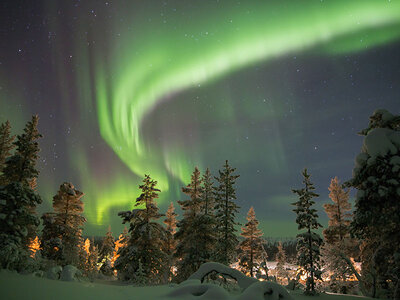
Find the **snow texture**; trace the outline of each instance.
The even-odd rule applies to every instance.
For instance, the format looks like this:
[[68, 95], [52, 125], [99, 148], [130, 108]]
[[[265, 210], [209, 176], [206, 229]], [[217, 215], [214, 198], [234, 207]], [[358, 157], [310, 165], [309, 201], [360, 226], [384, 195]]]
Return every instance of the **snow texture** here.
[[365, 138], [362, 149], [363, 153], [368, 153], [370, 157], [374, 160], [375, 158], [379, 156], [383, 157], [387, 154], [396, 155], [400, 146], [400, 132], [385, 128], [376, 128], [371, 130]]
[[[279, 294], [274, 293], [270, 294], [270, 285], [273, 290], [276, 288], [271, 282], [257, 282], [251, 285], [241, 295], [233, 295], [218, 286], [206, 288], [206, 292], [199, 297], [189, 293], [184, 294], [177, 292], [177, 288], [199, 286], [200, 284], [199, 280], [189, 280], [178, 285], [169, 285], [140, 287], [129, 285], [120, 285], [116, 282], [108, 282], [106, 285], [99, 282], [65, 282], [57, 280], [51, 280], [29, 275], [21, 275], [15, 272], [4, 270], [0, 270], [0, 281], [1, 299], [26, 299], [33, 300], [54, 299], [61, 300], [68, 299], [80, 300], [78, 299], [115, 300], [124, 300], [128, 299], [137, 300], [193, 300], [197, 299], [206, 300], [226, 300], [234, 299], [239, 300], [278, 299]], [[305, 296], [300, 290], [290, 292], [294, 299], [303, 300], [310, 300], [314, 299], [323, 300], [356, 300], [369, 299], [363, 297], [357, 296], [333, 294], [321, 294], [315, 297]], [[204, 288], [200, 287], [193, 287], [193, 289], [202, 292]], [[205, 287], [209, 284], [203, 284]]]
[[188, 278], [189, 280], [193, 279], [197, 279], [203, 282], [205, 277], [214, 271], [223, 275], [227, 275], [232, 278], [236, 279], [240, 288], [245, 289], [253, 283], [258, 281], [257, 279], [248, 277], [241, 272], [235, 269], [230, 268], [222, 264], [214, 262], [209, 262], [201, 265], [199, 269]]
[[62, 270], [60, 277], [60, 280], [65, 281], [79, 281], [78, 276], [82, 275], [81, 274], [80, 270], [78, 270], [75, 266], [71, 265], [66, 265]]
[[62, 267], [60, 266], [56, 266], [49, 268], [46, 273], [46, 278], [54, 280], [58, 280], [60, 277], [62, 271]]

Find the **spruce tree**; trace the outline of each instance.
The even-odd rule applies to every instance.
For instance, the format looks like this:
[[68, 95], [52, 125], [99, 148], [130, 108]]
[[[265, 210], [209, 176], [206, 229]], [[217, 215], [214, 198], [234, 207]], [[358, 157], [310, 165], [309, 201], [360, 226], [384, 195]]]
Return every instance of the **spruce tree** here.
[[[325, 239], [325, 244], [323, 248], [323, 259], [328, 269], [331, 273], [330, 281], [341, 281], [339, 285], [343, 286], [345, 282], [352, 273], [352, 272], [347, 263], [343, 258], [343, 255], [350, 256], [353, 248], [354, 248], [354, 243], [350, 236], [351, 208], [349, 201], [349, 190], [344, 190], [336, 176], [331, 182], [329, 189], [330, 193], [329, 196], [333, 203], [328, 204], [324, 204], [324, 208], [329, 218], [328, 228], [322, 231]], [[346, 292], [342, 288], [341, 292]]]
[[103, 240], [99, 253], [99, 261], [101, 265], [100, 271], [104, 274], [107, 275], [112, 275], [112, 271], [111, 262], [113, 256], [115, 244], [114, 238], [111, 231], [111, 226], [109, 226], [106, 235], [103, 239]]
[[[60, 187], [58, 192], [53, 198], [53, 205], [54, 213], [45, 213], [42, 217], [44, 222], [43, 235], [42, 239], [44, 242], [43, 246], [44, 256], [50, 259], [56, 259], [57, 262], [63, 265], [71, 264], [77, 266], [78, 266], [80, 260], [79, 255], [79, 250], [78, 246], [82, 238], [82, 232], [83, 226], [86, 221], [85, 217], [83, 217], [84, 205], [81, 199], [83, 197], [84, 193], [78, 190], [70, 183], [64, 182]], [[49, 237], [50, 239], [46, 241], [43, 237]]]
[[9, 121], [7, 119], [7, 121], [1, 124], [0, 125], [0, 185], [2, 185], [6, 183], [5, 178], [2, 177], [3, 170], [5, 166], [6, 159], [11, 156], [11, 152], [14, 148], [15, 146], [13, 142], [15, 138], [16, 137], [11, 135], [11, 126]]
[[31, 121], [26, 124], [23, 134], [17, 136], [16, 141], [13, 143], [16, 147], [16, 153], [7, 159], [5, 166], [2, 171], [6, 181], [9, 182], [18, 182], [25, 186], [29, 186], [31, 180], [37, 177], [39, 173], [36, 167], [36, 162], [39, 157], [38, 153], [40, 150], [37, 140], [42, 137], [37, 128], [39, 117], [34, 114]]
[[201, 184], [202, 182], [200, 172], [196, 166], [191, 178], [191, 182], [187, 186], [182, 188], [182, 192], [189, 196], [189, 199], [178, 201], [183, 212], [183, 219], [177, 224], [178, 230], [175, 236], [178, 242], [175, 255], [178, 260], [177, 263], [177, 275], [178, 281], [184, 280], [198, 269], [202, 263], [206, 261], [202, 236], [203, 232], [201, 232], [200, 216], [202, 215], [202, 192], [203, 190]]
[[214, 189], [212, 177], [210, 170], [207, 168], [202, 178], [203, 185], [202, 202], [202, 208], [204, 212], [204, 215], [207, 215], [214, 216], [214, 208], [215, 204]]
[[248, 274], [252, 277], [254, 277], [255, 271], [259, 268], [258, 262], [262, 255], [264, 251], [263, 246], [263, 241], [261, 237], [263, 235], [262, 231], [258, 228], [259, 222], [256, 218], [255, 212], [253, 207], [251, 207], [248, 212], [247, 217], [247, 223], [242, 227], [242, 231], [241, 235], [245, 239], [238, 245], [241, 252], [239, 256], [239, 264], [244, 273]]
[[400, 190], [399, 186], [400, 170], [400, 116], [393, 115], [385, 110], [381, 109], [375, 111], [370, 118], [369, 126], [359, 133], [365, 136], [361, 152], [356, 158], [356, 163], [353, 173], [353, 178], [346, 184], [357, 189], [354, 216], [351, 225], [351, 232], [361, 241], [362, 249], [362, 268], [364, 287], [370, 287], [370, 296], [386, 297], [400, 299], [400, 201]]
[[113, 253], [115, 244], [114, 237], [112, 236], [111, 227], [112, 226], [109, 226], [105, 236], [103, 239], [103, 241], [100, 249], [99, 254], [100, 259], [102, 262], [109, 261]]
[[229, 265], [234, 261], [238, 239], [237, 240], [235, 225], [239, 225], [235, 220], [235, 218], [239, 208], [234, 201], [236, 198], [235, 182], [239, 175], [233, 175], [236, 169], [231, 167], [226, 160], [223, 170], [219, 170], [219, 177], [214, 177], [217, 180], [218, 186], [214, 189], [215, 193], [215, 198], [216, 206], [215, 204], [216, 216], [216, 225], [217, 241], [215, 249], [214, 260], [223, 264]]
[[118, 213], [123, 219], [123, 223], [130, 223], [130, 228], [129, 230], [131, 235], [128, 242], [128, 245], [119, 251], [119, 256], [115, 263], [115, 267], [118, 271], [118, 275], [122, 280], [135, 281], [136, 273], [139, 267], [139, 259], [142, 264], [148, 282], [155, 283], [162, 283], [166, 267], [165, 265], [168, 260], [165, 247], [166, 231], [157, 221], [163, 215], [159, 214], [157, 205], [155, 201], [160, 190], [156, 188], [157, 181], [151, 179], [149, 175], [145, 175], [143, 182], [139, 187], [142, 191], [140, 196], [136, 200], [135, 207], [139, 206], [144, 208]]
[[174, 262], [174, 258], [173, 256], [175, 252], [176, 244], [175, 236], [177, 224], [175, 209], [173, 203], [171, 202], [166, 213], [166, 220], [165, 218], [164, 223], [166, 226], [166, 255], [167, 253], [169, 259], [167, 272], [166, 277], [167, 275], [168, 280], [171, 280], [173, 274], [172, 270]]
[[[276, 275], [277, 279], [279, 278], [283, 278], [287, 277], [288, 274], [285, 268], [286, 260], [286, 254], [283, 248], [281, 240], [278, 244], [278, 251], [275, 259], [277, 263], [276, 270]], [[283, 281], [282, 279], [281, 282]]]
[[313, 295], [316, 293], [315, 288], [315, 279], [321, 279], [320, 262], [320, 248], [323, 242], [319, 234], [314, 231], [323, 226], [318, 223], [318, 219], [317, 210], [312, 207], [315, 203], [314, 198], [320, 196], [314, 192], [315, 188], [310, 180], [310, 176], [305, 168], [302, 173], [304, 178], [303, 182], [305, 186], [304, 188], [296, 190], [291, 190], [300, 197], [298, 201], [292, 204], [297, 207], [293, 211], [297, 214], [296, 221], [298, 225], [298, 230], [304, 230], [306, 231], [297, 235], [298, 242], [297, 246], [298, 258], [298, 263], [306, 272], [308, 277], [307, 277], [305, 294]]
[[[35, 212], [36, 206], [42, 202], [41, 197], [31, 189], [29, 183], [38, 176], [38, 172], [35, 167], [38, 156], [39, 148], [37, 141], [41, 136], [37, 130], [38, 116], [33, 116], [31, 121], [26, 124], [23, 134], [19, 135], [13, 143], [16, 147], [15, 154], [5, 160], [5, 164], [2, 169], [0, 192], [0, 262], [3, 267], [14, 269], [22, 268], [29, 256], [28, 246], [34, 239], [37, 235], [36, 230], [40, 222]], [[9, 125], [4, 124], [3, 136], [2, 155], [7, 156], [10, 148]]]
[[115, 261], [117, 260], [120, 255], [119, 251], [120, 251], [127, 246], [129, 239], [129, 232], [126, 226], [125, 226], [123, 231], [119, 236], [117, 240], [115, 241], [115, 245], [111, 261], [111, 268], [114, 268]]

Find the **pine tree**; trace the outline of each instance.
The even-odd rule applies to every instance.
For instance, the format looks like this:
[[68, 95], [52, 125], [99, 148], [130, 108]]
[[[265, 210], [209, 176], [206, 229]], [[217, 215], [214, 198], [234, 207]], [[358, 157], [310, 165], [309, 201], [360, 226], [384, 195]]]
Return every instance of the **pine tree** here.
[[1, 175], [5, 166], [6, 159], [11, 156], [11, 152], [14, 148], [15, 146], [13, 143], [15, 136], [11, 136], [11, 126], [9, 121], [8, 120], [4, 123], [0, 124], [0, 185], [5, 184], [4, 179]]
[[226, 161], [223, 170], [219, 170], [219, 177], [215, 177], [219, 185], [215, 189], [215, 194], [216, 224], [217, 240], [214, 260], [223, 264], [229, 265], [234, 261], [236, 249], [238, 242], [236, 235], [235, 225], [239, 225], [235, 220], [236, 212], [237, 214], [239, 208], [234, 201], [236, 199], [235, 182], [239, 175], [233, 175], [236, 169], [230, 167], [227, 160]]
[[311, 295], [315, 294], [315, 279], [321, 279], [320, 262], [320, 248], [323, 242], [319, 234], [314, 231], [323, 226], [318, 223], [318, 219], [317, 210], [311, 207], [315, 204], [314, 198], [320, 196], [314, 192], [315, 188], [310, 180], [310, 176], [305, 168], [302, 173], [304, 178], [303, 182], [305, 186], [304, 188], [296, 190], [291, 190], [299, 196], [299, 200], [291, 205], [297, 206], [293, 211], [297, 214], [296, 222], [299, 230], [307, 230], [297, 235], [298, 242], [297, 246], [298, 258], [298, 264], [305, 269], [307, 274], [306, 289], [305, 293]]
[[178, 242], [175, 255], [178, 260], [177, 265], [178, 281], [184, 280], [198, 269], [205, 261], [202, 237], [202, 233], [199, 227], [200, 225], [200, 217], [202, 213], [202, 203], [201, 199], [202, 195], [202, 189], [200, 172], [196, 166], [191, 178], [191, 182], [187, 186], [182, 188], [183, 193], [191, 197], [187, 200], [182, 200], [178, 201], [183, 211], [183, 219], [176, 225], [179, 229], [175, 236]]
[[214, 216], [214, 208], [215, 204], [214, 193], [214, 189], [211, 172], [210, 172], [209, 168], [207, 168], [202, 178], [203, 186], [202, 201], [202, 205], [205, 216], [206, 215]]
[[36, 162], [38, 158], [39, 146], [37, 140], [42, 137], [37, 128], [39, 117], [34, 114], [31, 121], [27, 123], [24, 129], [24, 134], [18, 135], [16, 141], [13, 143], [16, 147], [16, 153], [5, 161], [6, 163], [3, 169], [3, 175], [5, 178], [6, 182], [18, 182], [25, 186], [29, 186], [31, 180], [37, 177], [39, 173], [36, 168]]
[[52, 237], [42, 245], [44, 252], [44, 256], [50, 259], [56, 259], [59, 264], [66, 265], [71, 264], [77, 266], [79, 262], [79, 250], [78, 246], [82, 238], [82, 232], [83, 226], [86, 220], [82, 215], [84, 210], [84, 205], [81, 199], [85, 194], [78, 190], [70, 183], [64, 182], [60, 187], [58, 192], [53, 198], [53, 205], [54, 213], [47, 213], [42, 216], [44, 222], [43, 235], [42, 240], [46, 239], [43, 237]]
[[[24, 133], [17, 136], [16, 141], [12, 144], [16, 146], [15, 154], [6, 159], [3, 171], [1, 182], [6, 185], [0, 185], [0, 261], [2, 266], [6, 268], [17, 269], [22, 267], [26, 262], [29, 255], [28, 245], [32, 242], [37, 235], [36, 230], [40, 222], [35, 212], [36, 206], [42, 202], [41, 197], [31, 189], [29, 184], [39, 173], [35, 167], [38, 156], [39, 149], [37, 139], [41, 137], [37, 130], [38, 116], [33, 116], [32, 121], [27, 123], [24, 129]], [[2, 151], [1, 155], [7, 156], [10, 148], [10, 138], [8, 133], [9, 127], [6, 122], [4, 126]]]
[[111, 266], [111, 268], [114, 268], [115, 261], [117, 260], [120, 255], [119, 251], [120, 251], [127, 246], [129, 239], [129, 233], [127, 227], [125, 226], [123, 231], [124, 232], [120, 234], [118, 238], [115, 242], [115, 245], [112, 257], [110, 262]]
[[[354, 243], [350, 236], [351, 208], [349, 201], [349, 190], [345, 191], [339, 183], [337, 176], [331, 182], [329, 189], [330, 193], [329, 196], [333, 203], [334, 204], [324, 204], [324, 209], [328, 216], [329, 220], [328, 228], [323, 231], [325, 242], [323, 249], [323, 257], [324, 261], [332, 275], [331, 276], [331, 281], [341, 280], [340, 286], [344, 284], [344, 283], [352, 273], [352, 272], [342, 255], [350, 256]], [[341, 292], [345, 292], [343, 289]]]
[[244, 272], [250, 274], [251, 277], [254, 277], [254, 271], [259, 268], [258, 261], [264, 251], [263, 246], [263, 241], [261, 237], [263, 235], [262, 231], [258, 228], [259, 222], [256, 218], [255, 212], [253, 207], [251, 207], [248, 212], [247, 217], [247, 223], [242, 227], [242, 231], [241, 235], [245, 238], [239, 245], [241, 252], [239, 256], [239, 264]]
[[148, 282], [159, 283], [163, 281], [163, 276], [165, 273], [165, 263], [169, 260], [165, 250], [166, 230], [156, 221], [163, 215], [159, 213], [155, 200], [158, 196], [160, 190], [156, 188], [157, 182], [151, 179], [149, 175], [145, 175], [143, 182], [139, 187], [142, 191], [141, 195], [137, 198], [135, 206], [145, 207], [142, 209], [134, 209], [131, 211], [120, 212], [119, 214], [123, 219], [123, 223], [130, 223], [130, 230], [131, 235], [127, 246], [118, 251], [120, 255], [115, 263], [115, 267], [118, 271], [118, 275], [121, 279], [126, 280], [134, 281], [136, 272], [139, 267], [139, 260], [141, 261]]
[[175, 209], [173, 203], [171, 202], [166, 213], [166, 218], [164, 222], [166, 226], [166, 253], [168, 256], [169, 260], [168, 264], [168, 268], [166, 276], [167, 276], [168, 280], [171, 280], [173, 274], [172, 270], [174, 262], [174, 258], [173, 256], [175, 252], [176, 244], [175, 236], [177, 224]]
[[353, 178], [346, 184], [357, 189], [354, 216], [351, 225], [351, 231], [360, 241], [362, 245], [362, 269], [364, 286], [370, 289], [371, 296], [388, 297], [400, 299], [400, 217], [400, 190], [399, 186], [400, 170], [400, 116], [393, 115], [386, 110], [380, 109], [375, 111], [370, 118], [369, 126], [359, 133], [365, 136], [361, 152], [356, 158], [356, 163], [353, 173]]
[[103, 239], [102, 245], [100, 250], [99, 252], [100, 260], [103, 262], [108, 261], [111, 259], [114, 249], [115, 243], [113, 235], [112, 237], [111, 226], [109, 226], [105, 237]]
[[283, 248], [282, 243], [283, 242], [279, 242], [278, 245], [278, 252], [277, 252], [275, 260], [277, 261], [276, 272], [276, 277], [279, 278], [283, 278], [287, 277], [288, 274], [285, 268], [286, 260], [286, 254]]

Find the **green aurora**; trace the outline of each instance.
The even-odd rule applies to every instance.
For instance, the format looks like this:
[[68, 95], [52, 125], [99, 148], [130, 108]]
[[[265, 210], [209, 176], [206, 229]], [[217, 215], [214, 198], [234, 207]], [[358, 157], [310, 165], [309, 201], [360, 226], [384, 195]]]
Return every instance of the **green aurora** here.
[[[48, 15], [56, 15], [62, 5], [69, 16], [77, 19], [74, 26], [68, 26], [60, 19], [51, 19], [47, 25], [50, 32], [64, 33], [51, 46], [51, 57], [64, 116], [67, 120], [79, 119], [83, 125], [77, 134], [83, 140], [78, 147], [71, 140], [64, 142], [73, 174], [78, 174], [79, 186], [89, 200], [85, 208], [89, 223], [104, 230], [119, 209], [131, 208], [137, 186], [145, 173], [157, 180], [163, 193], [160, 202], [175, 201], [181, 197], [180, 187], [188, 181], [195, 165], [203, 169], [210, 164], [196, 148], [199, 143], [217, 145], [222, 136], [228, 135], [227, 139], [234, 138], [221, 127], [195, 143], [183, 137], [169, 136], [169, 129], [175, 125], [174, 114], [163, 115], [157, 110], [173, 105], [174, 100], [182, 95], [190, 95], [193, 89], [210, 87], [240, 71], [262, 63], [271, 63], [293, 53], [304, 53], [328, 57], [334, 57], [367, 50], [396, 41], [400, 38], [400, 1], [349, 0], [311, 1], [180, 1], [168, 1], [169, 9], [163, 8], [162, 2], [156, 5], [151, 1], [139, 1], [113, 2], [111, 18], [99, 11], [90, 12], [91, 1], [86, 4], [84, 12], [76, 13], [73, 8], [54, 1], [45, 2], [44, 8]], [[200, 116], [209, 122], [221, 121], [229, 125], [239, 121], [228, 91], [220, 91], [217, 97], [226, 100], [215, 104], [215, 113], [199, 112]], [[275, 172], [288, 168], [279, 131], [269, 145], [268, 166]], [[88, 148], [97, 143], [92, 133], [97, 131], [127, 168], [123, 169], [119, 164], [103, 166], [97, 162], [113, 158], [110, 154], [93, 156]], [[41, 174], [45, 197], [49, 203], [60, 183], [49, 174]], [[265, 112], [255, 109], [243, 112], [261, 120], [270, 115], [281, 116], [284, 112], [283, 102]], [[155, 133], [154, 122], [163, 124], [159, 142], [154, 140]], [[72, 72], [66, 66], [66, 58], [71, 58]], [[250, 159], [244, 151], [243, 160]], [[186, 124], [193, 126], [190, 117]], [[289, 202], [291, 196], [283, 196]]]

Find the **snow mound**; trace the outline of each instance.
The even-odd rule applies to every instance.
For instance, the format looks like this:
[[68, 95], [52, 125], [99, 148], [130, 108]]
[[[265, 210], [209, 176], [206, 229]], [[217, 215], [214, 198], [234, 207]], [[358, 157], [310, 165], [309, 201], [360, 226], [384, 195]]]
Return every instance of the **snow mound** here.
[[62, 267], [60, 266], [55, 266], [50, 268], [49, 268], [46, 273], [46, 278], [53, 280], [57, 280], [61, 278], [60, 277], [62, 271]]
[[70, 265], [68, 265], [63, 268], [60, 276], [60, 280], [65, 281], [79, 281], [78, 276], [82, 275], [81, 274], [81, 271], [76, 268], [77, 267]]
[[285, 288], [276, 283], [270, 282], [261, 282], [254, 278], [248, 277], [239, 271], [228, 267], [219, 263], [209, 262], [202, 265], [201, 266], [198, 271], [191, 275], [188, 280], [175, 287], [174, 290], [167, 295], [169, 297], [187, 299], [191, 296], [196, 297], [196, 299], [214, 299], [225, 300], [232, 299], [232, 295], [227, 292], [226, 290], [219, 286], [211, 284], [202, 284], [206, 276], [214, 272], [235, 279], [242, 290], [241, 294], [237, 296], [236, 300], [265, 300], [269, 299], [284, 300], [291, 300], [293, 299]]
[[223, 275], [228, 276], [236, 280], [240, 288], [245, 289], [249, 286], [255, 282], [258, 282], [258, 280], [254, 278], [248, 277], [241, 272], [237, 270], [231, 268], [219, 263], [213, 262], [209, 262], [201, 265], [199, 269], [189, 277], [189, 280], [197, 279], [203, 282], [206, 276], [213, 272], [215, 272]]

